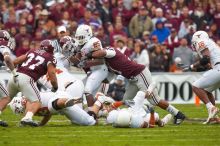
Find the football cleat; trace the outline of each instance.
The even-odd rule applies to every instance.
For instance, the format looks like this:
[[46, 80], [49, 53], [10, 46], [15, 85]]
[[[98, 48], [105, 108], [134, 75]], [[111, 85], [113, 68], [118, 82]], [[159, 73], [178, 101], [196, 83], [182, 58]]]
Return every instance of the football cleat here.
[[208, 110], [208, 113], [209, 115], [207, 119], [203, 124], [209, 124], [212, 120], [211, 119], [215, 117], [219, 112], [219, 108], [218, 108], [214, 106], [213, 108], [212, 106], [212, 108]]
[[186, 118], [184, 114], [183, 113], [179, 111], [175, 117], [174, 115], [174, 124], [178, 125], [182, 123], [185, 119]]
[[20, 122], [21, 126], [27, 126], [38, 127], [38, 123], [34, 121], [31, 119], [22, 119]]
[[4, 127], [8, 127], [8, 124], [4, 121], [0, 120], [0, 126]]

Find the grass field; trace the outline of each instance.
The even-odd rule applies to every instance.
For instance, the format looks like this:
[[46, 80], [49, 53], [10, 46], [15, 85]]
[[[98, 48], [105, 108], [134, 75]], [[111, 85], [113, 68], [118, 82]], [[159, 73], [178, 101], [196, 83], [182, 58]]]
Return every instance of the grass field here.
[[[181, 126], [176, 126], [171, 123], [163, 128], [141, 129], [112, 128], [111, 126], [104, 126], [102, 123], [97, 126], [85, 127], [81, 126], [71, 125], [69, 121], [62, 116], [54, 116], [51, 120], [46, 126], [34, 128], [30, 127], [17, 127], [20, 117], [14, 115], [7, 109], [5, 113], [3, 113], [2, 117], [9, 122], [10, 126], [6, 128], [0, 127], [0, 146], [149, 146], [216, 146], [220, 146], [220, 125], [204, 125], [199, 122], [191, 122], [185, 121]], [[196, 107], [193, 105], [176, 105], [179, 109], [183, 111], [189, 118], [206, 118], [207, 114], [205, 106]], [[162, 117], [166, 112], [156, 109]]]

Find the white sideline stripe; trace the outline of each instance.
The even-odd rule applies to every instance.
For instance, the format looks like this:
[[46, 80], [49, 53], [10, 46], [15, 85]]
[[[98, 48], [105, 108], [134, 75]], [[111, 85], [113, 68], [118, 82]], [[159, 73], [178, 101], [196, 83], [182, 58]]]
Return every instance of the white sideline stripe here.
[[[70, 122], [70, 120], [50, 120], [49, 122], [61, 123], [62, 122]], [[19, 121], [9, 121], [15, 123], [21, 122]]]

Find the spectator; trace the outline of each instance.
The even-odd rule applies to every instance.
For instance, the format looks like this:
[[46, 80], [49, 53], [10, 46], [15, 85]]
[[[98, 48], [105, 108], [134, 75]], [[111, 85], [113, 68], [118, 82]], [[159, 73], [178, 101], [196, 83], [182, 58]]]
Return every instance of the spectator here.
[[190, 29], [189, 28], [193, 26], [195, 28], [197, 28], [195, 23], [193, 21], [192, 23], [190, 19], [186, 19], [182, 21], [180, 25], [180, 28], [178, 34], [179, 38], [183, 38], [184, 36], [188, 34]]
[[43, 32], [41, 29], [37, 29], [35, 32], [34, 36], [33, 41], [42, 41], [44, 39]]
[[46, 33], [50, 32], [51, 29], [55, 27], [55, 23], [51, 20], [49, 19], [49, 15], [50, 13], [45, 9], [43, 9], [40, 14], [40, 19], [39, 17], [38, 23], [40, 23], [41, 27], [39, 28], [42, 28]]
[[155, 15], [156, 15], [152, 20], [154, 28], [156, 27], [156, 23], [160, 20], [160, 21], [165, 22], [166, 20], [166, 18], [162, 15], [164, 15], [163, 10], [164, 9], [158, 8], [155, 10]]
[[118, 17], [118, 15], [122, 17], [123, 20], [122, 21], [123, 26], [127, 27], [129, 23], [130, 19], [131, 15], [130, 17], [130, 12], [127, 10], [126, 9], [123, 4], [123, 0], [118, 0], [117, 3], [117, 7], [113, 8], [112, 13], [113, 23], [115, 23], [115, 19], [117, 15]]
[[26, 54], [30, 49], [30, 45], [29, 47], [30, 43], [29, 39], [25, 38], [22, 40], [21, 47], [17, 49], [15, 54], [16, 54], [17, 57], [22, 56], [20, 55]]
[[102, 25], [100, 25], [97, 31], [97, 33], [96, 31], [94, 35], [102, 42], [103, 47], [109, 46], [110, 44], [110, 39], [108, 35], [104, 32], [104, 27], [103, 29]]
[[132, 53], [131, 49], [127, 47], [125, 40], [126, 39], [124, 39], [120, 37], [119, 37], [116, 42], [116, 47], [120, 52], [124, 54], [128, 57], [130, 57]]
[[191, 44], [192, 37], [195, 32], [196, 32], [196, 28], [195, 25], [191, 25], [188, 27], [189, 31], [188, 29], [189, 33], [188, 33], [183, 37], [187, 39], [188, 44]]
[[163, 21], [159, 20], [158, 20], [156, 24], [156, 29], [150, 34], [152, 35], [156, 35], [159, 41], [159, 43], [163, 43], [168, 37], [170, 34], [170, 30], [166, 27], [164, 25]]
[[94, 0], [88, 0], [86, 7], [87, 8], [91, 10], [93, 13], [96, 9], [96, 1]]
[[96, 29], [100, 26], [100, 23], [96, 20], [92, 18], [92, 10], [88, 8], [86, 8], [84, 15], [84, 17], [79, 20], [78, 24], [86, 24], [91, 26]]
[[109, 0], [101, 0], [102, 4], [102, 5], [99, 9], [100, 13], [100, 17], [104, 25], [105, 26], [106, 26], [108, 22], [112, 22], [112, 12], [110, 8], [110, 5]]
[[217, 40], [220, 38], [219, 31], [218, 33], [218, 28], [216, 23], [215, 23], [211, 24], [211, 25], [207, 33], [209, 34], [209, 37], [216, 41]]
[[171, 31], [171, 33], [166, 40], [165, 43], [169, 49], [171, 56], [173, 55], [174, 48], [175, 48], [179, 46], [179, 40], [176, 29], [174, 28], [172, 28]]
[[216, 4], [216, 11], [214, 12], [213, 21], [213, 22], [217, 24], [217, 26], [220, 26], [220, 4], [219, 0]]
[[114, 46], [115, 40], [116, 40], [120, 37], [127, 37], [127, 34], [126, 34], [124, 29], [122, 23], [118, 22], [117, 24], [116, 22], [114, 29], [112, 33], [110, 33], [110, 45]]
[[67, 28], [71, 27], [70, 26], [71, 20], [70, 21], [70, 16], [68, 12], [69, 11], [65, 11], [61, 14], [63, 14], [61, 19], [58, 24], [58, 25], [62, 26], [61, 25], [66, 27]]
[[150, 32], [148, 31], [144, 31], [142, 34], [142, 38], [141, 39], [143, 43], [143, 45], [147, 47], [151, 42], [150, 37]]
[[22, 40], [26, 39], [30, 40], [31, 39], [31, 35], [27, 33], [27, 31], [26, 26], [20, 26], [19, 31], [19, 33], [15, 35], [16, 44], [16, 48], [20, 48], [22, 45]]
[[166, 19], [168, 19], [164, 22], [164, 26], [170, 28], [168, 29], [175, 28], [177, 30], [179, 30], [179, 24], [180, 26], [179, 21], [180, 20], [176, 18], [172, 18], [172, 15], [170, 10], [168, 10], [165, 15]]
[[150, 64], [149, 60], [149, 56], [148, 52], [146, 48], [144, 48], [143, 42], [141, 40], [137, 39], [136, 40], [134, 46], [134, 51], [132, 55], [132, 59], [137, 62], [137, 63], [142, 64], [149, 68], [149, 64]]
[[145, 7], [143, 6], [139, 8], [138, 14], [137, 14], [134, 16], [132, 18], [129, 24], [129, 31], [130, 35], [134, 38], [141, 38], [143, 32], [146, 31], [150, 31], [150, 33], [153, 29], [153, 24], [151, 19], [148, 15], [148, 13]]
[[161, 51], [164, 57], [164, 61], [165, 67], [164, 65], [165, 69], [165, 72], [169, 72], [171, 63], [172, 61], [172, 57], [170, 53], [170, 50], [164, 42], [162, 45], [161, 43]]
[[8, 20], [5, 24], [5, 28], [8, 29], [12, 28], [13, 27], [18, 28], [19, 25], [18, 24], [16, 21], [16, 17], [15, 14], [11, 14]]
[[149, 67], [151, 72], [165, 72], [166, 67], [165, 69], [166, 65], [167, 66], [166, 58], [162, 52], [161, 47], [161, 45], [156, 45], [154, 50], [153, 52], [149, 54], [150, 62], [150, 67]]
[[201, 4], [199, 4], [195, 9], [193, 13], [192, 12], [191, 17], [196, 24], [198, 30], [204, 29], [205, 22], [204, 21], [206, 20], [205, 11], [203, 9]]
[[107, 95], [111, 97], [116, 101], [121, 101], [123, 98], [125, 91], [124, 77], [120, 75], [118, 75], [114, 83], [110, 84], [109, 87], [108, 92], [107, 90]]
[[74, 21], [79, 21], [84, 15], [85, 11], [85, 7], [80, 3], [80, 0], [74, 0], [72, 1], [72, 5], [73, 6], [69, 7], [68, 12], [69, 10], [69, 14], [71, 14], [71, 19], [76, 20]]
[[180, 57], [182, 61], [183, 64], [186, 65], [190, 65], [192, 64], [194, 60], [193, 59], [193, 51], [188, 47], [188, 43], [186, 39], [184, 38], [182, 38], [180, 42], [180, 46], [174, 49], [173, 57], [173, 61], [174, 61], [176, 57]]
[[158, 37], [156, 35], [152, 35], [150, 44], [147, 46], [147, 48], [149, 52], [153, 52], [155, 48], [156, 45], [159, 45]]

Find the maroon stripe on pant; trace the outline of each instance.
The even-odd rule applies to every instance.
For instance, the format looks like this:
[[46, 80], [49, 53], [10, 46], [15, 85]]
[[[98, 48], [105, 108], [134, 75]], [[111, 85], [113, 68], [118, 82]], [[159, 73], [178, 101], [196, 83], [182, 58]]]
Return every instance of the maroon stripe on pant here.
[[[144, 74], [142, 73], [140, 73], [141, 76], [147, 88], [149, 87], [149, 83], [148, 83], [146, 78]], [[155, 103], [158, 104], [159, 104], [159, 103], [155, 97], [154, 93], [153, 95], [152, 93], [152, 98]]]
[[9, 93], [8, 92], [0, 82], [0, 88], [4, 93], [5, 94], [7, 95], [5, 96], [9, 96]]
[[41, 100], [40, 95], [38, 89], [35, 88], [37, 87], [35, 87], [33, 79], [30, 79], [30, 83], [36, 94], [40, 102]]

